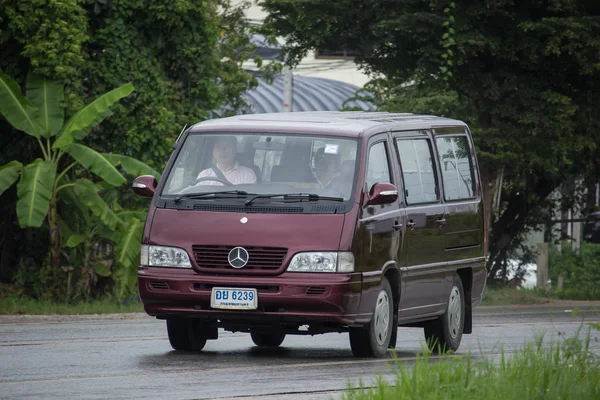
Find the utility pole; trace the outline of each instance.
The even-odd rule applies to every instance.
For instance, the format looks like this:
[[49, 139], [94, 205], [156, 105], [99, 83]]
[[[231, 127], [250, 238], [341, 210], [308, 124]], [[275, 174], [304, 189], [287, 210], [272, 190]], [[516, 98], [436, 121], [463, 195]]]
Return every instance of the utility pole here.
[[549, 250], [549, 243], [537, 243], [537, 288], [547, 288], [548, 272]]
[[293, 111], [293, 78], [292, 69], [286, 64], [283, 70], [284, 84], [283, 103], [283, 107], [282, 112], [289, 112]]

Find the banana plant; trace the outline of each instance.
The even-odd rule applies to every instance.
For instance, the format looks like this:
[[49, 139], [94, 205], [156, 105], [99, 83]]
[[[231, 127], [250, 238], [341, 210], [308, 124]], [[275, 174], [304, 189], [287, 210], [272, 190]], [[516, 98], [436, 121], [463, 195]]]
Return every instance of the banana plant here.
[[131, 173], [149, 174], [159, 177], [158, 173], [143, 163], [127, 156], [101, 153], [80, 143], [93, 128], [109, 115], [111, 106], [135, 90], [131, 82], [102, 95], [80, 110], [65, 123], [62, 103], [64, 96], [63, 86], [42, 76], [29, 73], [26, 80], [26, 97], [22, 95], [19, 84], [0, 70], [0, 114], [16, 129], [35, 138], [39, 145], [41, 157], [25, 165], [24, 161], [14, 160], [0, 167], [0, 195], [17, 181], [17, 195], [16, 212], [20, 227], [40, 227], [47, 219], [50, 238], [50, 258], [55, 276], [60, 264], [61, 236], [57, 212], [57, 202], [64, 191], [73, 190], [102, 222], [113, 228], [119, 226], [124, 229], [126, 223], [113, 213], [109, 212], [100, 195], [98, 186], [86, 179], [70, 181], [68, 172], [77, 167], [85, 169], [95, 175], [108, 185], [119, 186], [125, 183], [126, 179], [118, 168]]
[[[58, 219], [63, 237], [63, 253], [69, 276], [73, 276], [77, 284], [76, 297], [87, 298], [93, 285], [97, 282], [99, 276], [112, 278], [115, 284], [115, 293], [119, 299], [128, 296], [135, 292], [142, 235], [146, 211], [123, 210], [119, 202], [119, 192], [117, 188], [112, 188], [105, 184], [95, 187], [103, 192], [103, 202], [94, 197], [80, 197], [73, 186], [64, 190], [62, 200], [70, 212]], [[67, 298], [69, 298], [70, 286], [69, 279], [67, 279]], [[95, 215], [105, 215], [103, 220]]]

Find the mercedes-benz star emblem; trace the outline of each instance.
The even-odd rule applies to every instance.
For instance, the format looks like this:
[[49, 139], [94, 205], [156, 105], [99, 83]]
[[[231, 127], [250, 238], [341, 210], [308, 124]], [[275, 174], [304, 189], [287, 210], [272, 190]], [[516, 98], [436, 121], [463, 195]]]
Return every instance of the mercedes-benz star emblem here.
[[244, 217], [240, 219], [240, 221], [243, 225], [244, 224], [248, 222], [248, 218], [246, 217]]
[[228, 261], [230, 265], [234, 268], [242, 268], [248, 263], [249, 257], [247, 250], [241, 247], [235, 247], [229, 252], [228, 257]]

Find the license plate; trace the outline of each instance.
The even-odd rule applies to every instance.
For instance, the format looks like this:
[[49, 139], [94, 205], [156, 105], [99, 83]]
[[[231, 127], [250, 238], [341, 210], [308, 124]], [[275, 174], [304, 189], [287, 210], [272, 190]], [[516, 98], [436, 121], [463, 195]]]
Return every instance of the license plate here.
[[220, 288], [216, 287], [212, 289], [211, 298], [211, 307], [221, 309], [250, 310], [257, 309], [258, 298], [256, 289], [230, 288]]

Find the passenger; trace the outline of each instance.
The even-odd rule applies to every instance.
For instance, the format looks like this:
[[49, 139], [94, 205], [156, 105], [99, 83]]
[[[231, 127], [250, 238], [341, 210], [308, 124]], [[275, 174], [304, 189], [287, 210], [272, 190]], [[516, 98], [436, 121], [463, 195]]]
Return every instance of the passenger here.
[[[255, 172], [250, 168], [241, 165], [236, 161], [237, 145], [237, 139], [233, 136], [224, 136], [219, 138], [214, 142], [213, 152], [213, 156], [216, 162], [215, 166], [206, 169], [200, 172], [197, 179], [212, 177], [222, 180], [226, 180], [235, 185], [242, 184], [252, 184], [257, 182], [257, 178]], [[223, 185], [219, 181], [203, 180], [198, 184], [211, 185]]]
[[326, 154], [324, 146], [316, 151], [314, 158], [315, 170], [314, 176], [323, 189], [328, 188], [332, 182], [340, 173], [340, 158], [339, 154]]

